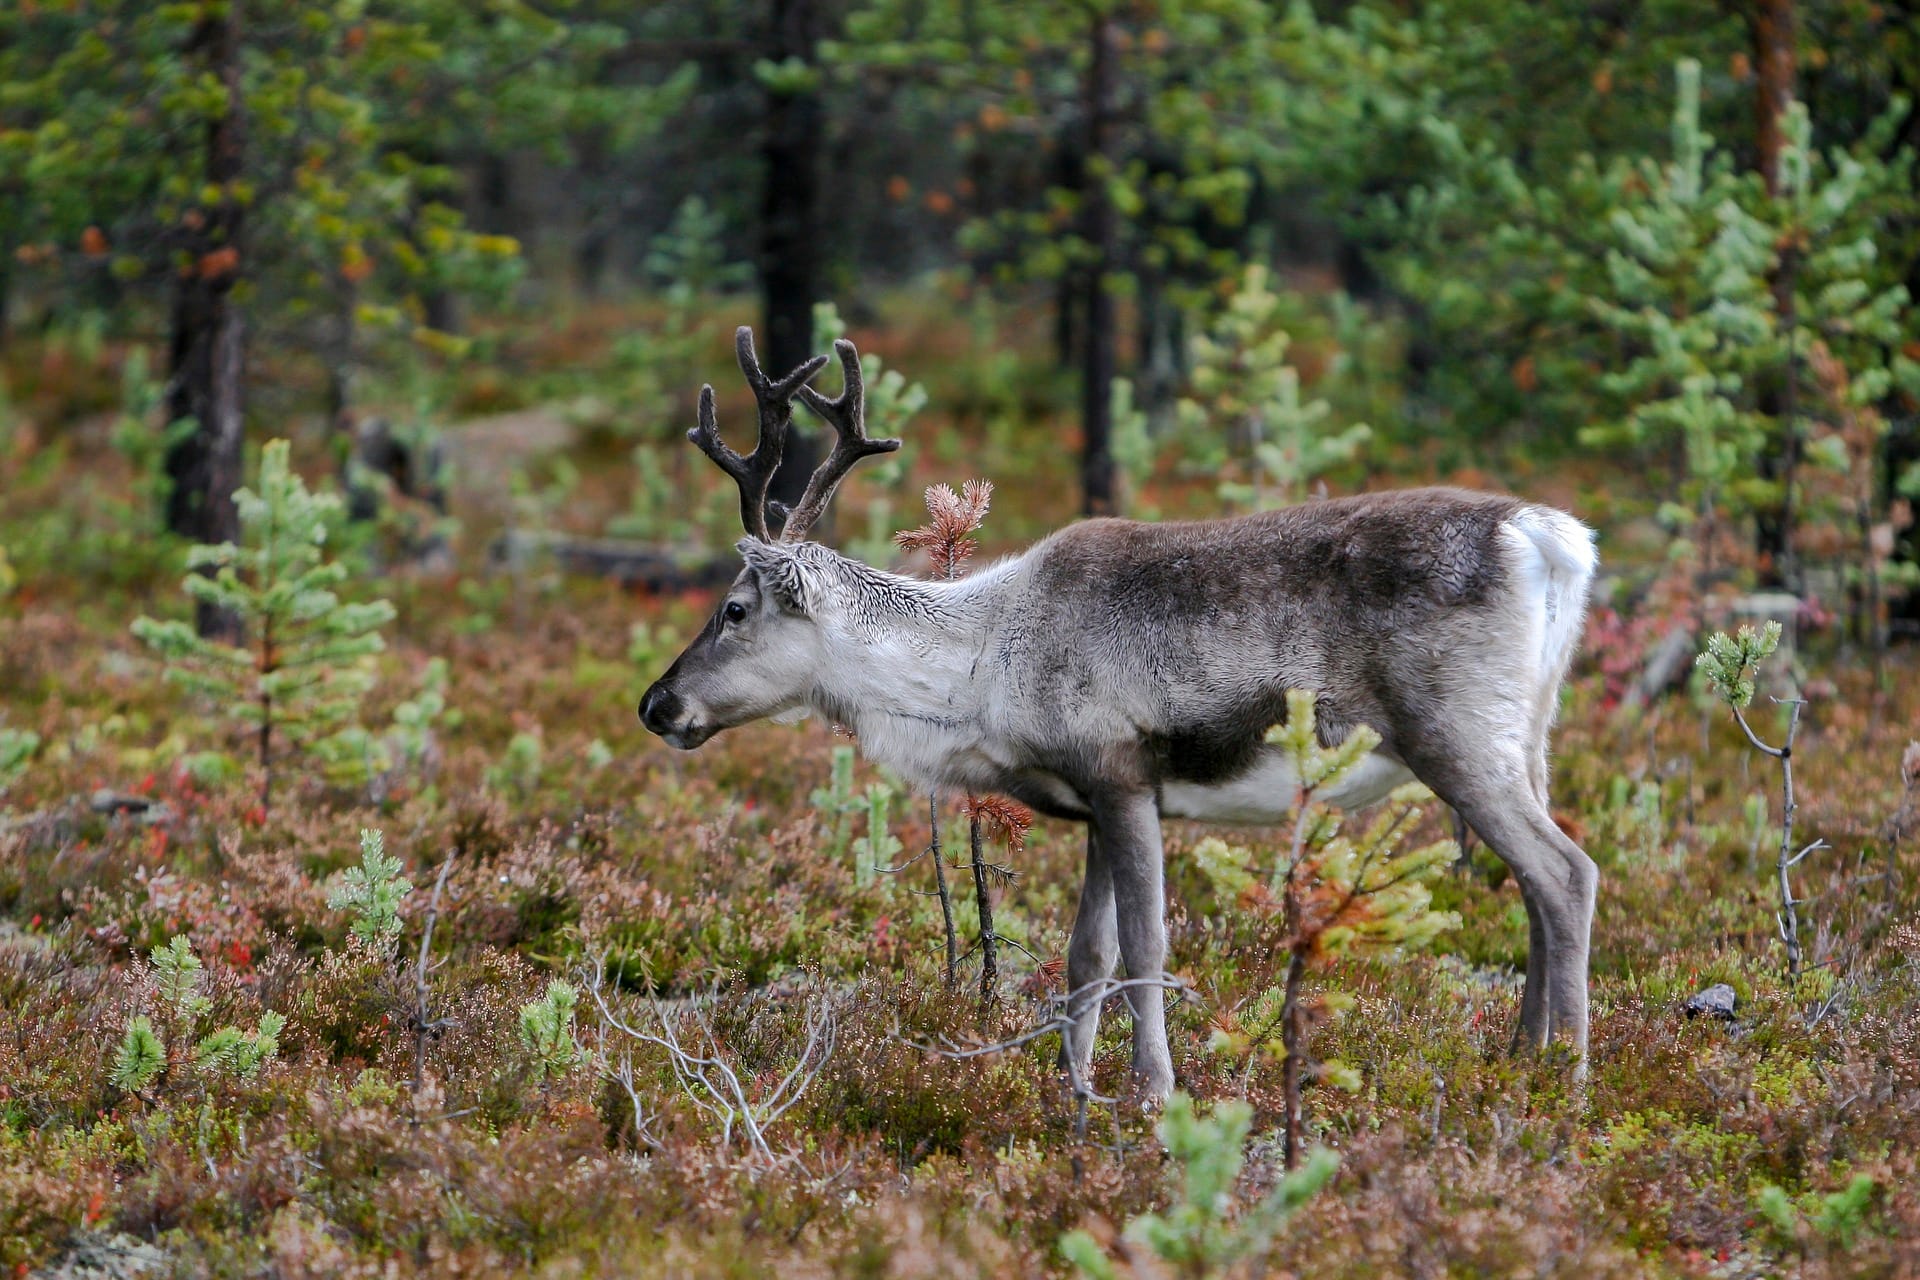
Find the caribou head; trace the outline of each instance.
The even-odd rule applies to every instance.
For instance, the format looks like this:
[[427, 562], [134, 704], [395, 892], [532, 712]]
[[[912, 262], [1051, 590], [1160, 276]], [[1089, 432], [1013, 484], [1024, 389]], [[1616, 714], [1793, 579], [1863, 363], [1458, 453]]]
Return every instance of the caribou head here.
[[[746, 564], [699, 635], [645, 694], [637, 710], [645, 727], [678, 749], [692, 750], [720, 731], [763, 718], [796, 718], [806, 713], [809, 692], [826, 656], [816, 616], [825, 603], [823, 583], [832, 570], [833, 554], [805, 540], [843, 478], [863, 457], [899, 449], [899, 439], [872, 440], [865, 434], [863, 381], [857, 349], [844, 338], [834, 344], [843, 372], [843, 391], [831, 400], [807, 384], [829, 361], [817, 355], [777, 381], [768, 377], [758, 363], [750, 327], [736, 330], [737, 361], [757, 401], [759, 432], [754, 450], [743, 457], [719, 439], [713, 386], [702, 386], [697, 423], [687, 437], [738, 485], [744, 536], [737, 545]], [[797, 505], [790, 509], [768, 498], [768, 487], [779, 464], [796, 397], [836, 432], [834, 448], [810, 478]]]

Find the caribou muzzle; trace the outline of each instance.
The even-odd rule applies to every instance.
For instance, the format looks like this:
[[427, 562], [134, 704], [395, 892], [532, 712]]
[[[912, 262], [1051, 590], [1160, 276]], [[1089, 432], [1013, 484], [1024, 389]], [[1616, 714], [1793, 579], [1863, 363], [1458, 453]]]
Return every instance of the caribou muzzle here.
[[696, 723], [690, 717], [682, 698], [662, 682], [655, 682], [646, 692], [639, 705], [638, 714], [644, 727], [678, 749], [691, 750], [701, 745], [713, 735], [715, 727]]

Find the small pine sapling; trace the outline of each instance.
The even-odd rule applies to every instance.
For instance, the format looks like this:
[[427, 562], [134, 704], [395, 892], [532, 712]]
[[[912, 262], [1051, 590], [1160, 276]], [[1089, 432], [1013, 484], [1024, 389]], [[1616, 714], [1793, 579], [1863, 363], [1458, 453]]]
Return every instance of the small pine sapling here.
[[400, 763], [417, 769], [424, 768], [435, 749], [435, 725], [458, 714], [448, 712], [446, 699], [450, 667], [445, 657], [434, 657], [426, 664], [416, 696], [398, 703], [392, 714], [392, 726], [387, 737], [396, 749]]
[[203, 1038], [195, 1049], [195, 1066], [202, 1071], [237, 1080], [251, 1079], [265, 1061], [277, 1054], [279, 1033], [285, 1028], [285, 1018], [277, 1012], [266, 1011], [254, 1031], [243, 1031], [231, 1026], [223, 1027]]
[[204, 967], [184, 935], [176, 935], [164, 946], [155, 948], [150, 955], [154, 994], [176, 1023], [185, 1023], [211, 1010], [211, 1001], [199, 991]]
[[[171, 1032], [189, 1040], [214, 1004], [201, 990], [205, 969], [184, 935], [173, 936], [166, 945], [152, 949], [144, 979], [146, 999], [159, 1010]], [[285, 1020], [278, 1012], [266, 1011], [251, 1032], [227, 1024], [197, 1039], [192, 1058], [194, 1069], [210, 1079], [249, 1080], [277, 1051]], [[132, 1017], [108, 1061], [109, 1082], [128, 1093], [140, 1095], [162, 1079], [171, 1065], [165, 1043], [148, 1014]]]
[[[1207, 1117], [1199, 1115], [1190, 1096], [1178, 1091], [1170, 1097], [1157, 1131], [1170, 1159], [1180, 1170], [1179, 1196], [1165, 1212], [1142, 1214], [1124, 1229], [1131, 1269], [1123, 1272], [1110, 1255], [1111, 1232], [1105, 1241], [1086, 1229], [1071, 1231], [1060, 1240], [1059, 1251], [1081, 1274], [1096, 1280], [1117, 1280], [1124, 1275], [1145, 1276], [1167, 1274], [1199, 1278], [1221, 1274], [1225, 1268], [1260, 1260], [1296, 1211], [1329, 1182], [1340, 1164], [1337, 1155], [1321, 1147], [1312, 1152], [1303, 1166], [1286, 1174], [1264, 1198], [1233, 1219], [1234, 1189], [1245, 1161], [1245, 1145], [1251, 1129], [1252, 1108], [1241, 1100], [1219, 1103]], [[1144, 1268], [1142, 1252], [1167, 1268]]]
[[109, 1068], [109, 1080], [117, 1088], [129, 1094], [140, 1095], [156, 1081], [166, 1066], [166, 1048], [148, 1016], [140, 1015], [130, 1019], [121, 1041], [114, 1051]]
[[341, 504], [334, 495], [312, 493], [289, 465], [287, 441], [275, 439], [263, 448], [256, 488], [236, 491], [242, 543], [192, 547], [183, 588], [200, 606], [237, 619], [247, 638], [243, 648], [200, 636], [188, 623], [139, 618], [132, 632], [168, 661], [167, 679], [212, 699], [228, 717], [248, 727], [256, 740], [263, 808], [271, 804], [275, 748], [283, 741], [312, 753], [337, 782], [358, 783], [377, 771], [377, 748], [356, 721], [361, 701], [375, 680], [365, 660], [385, 647], [379, 629], [396, 616], [387, 600], [347, 604], [334, 590], [347, 576], [347, 567], [325, 556], [325, 544]]
[[360, 836], [362, 863], [345, 871], [341, 884], [328, 895], [328, 905], [331, 910], [352, 912], [351, 932], [377, 950], [391, 952], [401, 934], [400, 905], [413, 888], [412, 882], [401, 874], [402, 864], [384, 850], [384, 834], [376, 829], [363, 829]]
[[1793, 772], [1793, 750], [1804, 705], [1804, 699], [1773, 700], [1789, 708], [1786, 732], [1780, 746], [1770, 745], [1756, 735], [1745, 714], [1754, 697], [1756, 670], [1776, 651], [1782, 632], [1779, 622], [1769, 622], [1761, 630], [1743, 624], [1735, 636], [1714, 632], [1696, 662], [1716, 696], [1726, 705], [1749, 743], [1757, 750], [1779, 762], [1781, 774], [1781, 835], [1775, 867], [1779, 906], [1777, 912], [1778, 933], [1786, 953], [1788, 978], [1797, 980], [1804, 960], [1797, 907], [1804, 901], [1793, 894], [1791, 873], [1809, 854], [1828, 846], [1818, 838], [1795, 851], [1794, 831], [1797, 802]]
[[1009, 865], [988, 862], [984, 852], [989, 841], [1004, 844], [1011, 854], [1022, 850], [1033, 818], [1029, 810], [1002, 796], [968, 794], [965, 801], [969, 820], [970, 860], [974, 881], [980, 930], [978, 945], [982, 955], [980, 994], [982, 1002], [991, 1000], [998, 987], [997, 948], [1002, 939], [995, 927], [990, 882], [1011, 883], [1016, 874]]
[[812, 790], [809, 797], [815, 811], [830, 822], [828, 852], [832, 860], [839, 861], [845, 858], [851, 845], [854, 817], [865, 810], [866, 805], [854, 789], [855, 750], [852, 746], [841, 744], [832, 749], [828, 784]]
[[889, 866], [903, 846], [889, 831], [889, 812], [894, 790], [882, 782], [868, 785], [864, 794], [867, 819], [867, 834], [852, 841], [856, 886], [864, 888], [873, 884], [880, 868]]
[[579, 993], [570, 983], [556, 978], [550, 982], [542, 998], [523, 1005], [519, 1013], [521, 1042], [532, 1061], [535, 1076], [542, 1083], [559, 1078], [572, 1069], [581, 1059], [581, 1050], [574, 1037], [573, 1028]]
[[532, 732], [521, 731], [514, 734], [500, 760], [486, 771], [487, 785], [496, 790], [510, 791], [523, 798], [538, 789], [542, 778], [544, 750], [540, 737]]
[[[1460, 923], [1456, 913], [1431, 910], [1431, 882], [1460, 855], [1457, 844], [1448, 839], [1403, 852], [1398, 844], [1420, 817], [1419, 803], [1432, 794], [1416, 783], [1395, 789], [1378, 817], [1356, 838], [1344, 834], [1336, 817], [1317, 798], [1349, 775], [1380, 741], [1373, 729], [1358, 725], [1339, 746], [1319, 746], [1314, 694], [1293, 689], [1288, 694], [1288, 720], [1268, 731], [1266, 740], [1287, 752], [1299, 783], [1292, 843], [1265, 886], [1263, 897], [1279, 914], [1286, 931], [1287, 974], [1278, 1010], [1285, 1107], [1285, 1154], [1288, 1169], [1298, 1166], [1304, 1125], [1301, 1094], [1310, 1061], [1306, 1044], [1309, 1008], [1302, 988], [1308, 969], [1323, 969], [1342, 956], [1361, 950], [1414, 950]], [[1358, 1074], [1340, 1063], [1325, 1063], [1314, 1072], [1315, 1078], [1349, 1088], [1359, 1086]], [[1322, 1004], [1331, 1011], [1341, 1002], [1323, 997]]]

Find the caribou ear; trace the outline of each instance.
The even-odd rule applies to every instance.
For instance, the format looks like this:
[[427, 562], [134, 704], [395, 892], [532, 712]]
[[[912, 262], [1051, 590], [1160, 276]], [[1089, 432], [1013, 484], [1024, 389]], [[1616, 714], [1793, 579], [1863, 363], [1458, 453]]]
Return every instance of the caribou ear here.
[[813, 616], [823, 600], [823, 585], [818, 567], [807, 562], [797, 547], [749, 537], [740, 540], [736, 545], [762, 589], [784, 609], [808, 617]]

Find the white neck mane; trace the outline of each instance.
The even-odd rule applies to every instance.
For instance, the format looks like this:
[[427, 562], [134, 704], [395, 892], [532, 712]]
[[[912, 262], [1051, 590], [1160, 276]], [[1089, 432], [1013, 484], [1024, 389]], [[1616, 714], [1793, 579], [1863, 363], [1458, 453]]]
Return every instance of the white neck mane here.
[[984, 752], [988, 683], [994, 678], [988, 652], [1021, 561], [1005, 560], [952, 583], [908, 579], [842, 558], [830, 604], [814, 618], [826, 638], [828, 655], [809, 701], [814, 709], [853, 730], [864, 754], [919, 785], [937, 789], [989, 789], [991, 764]]

